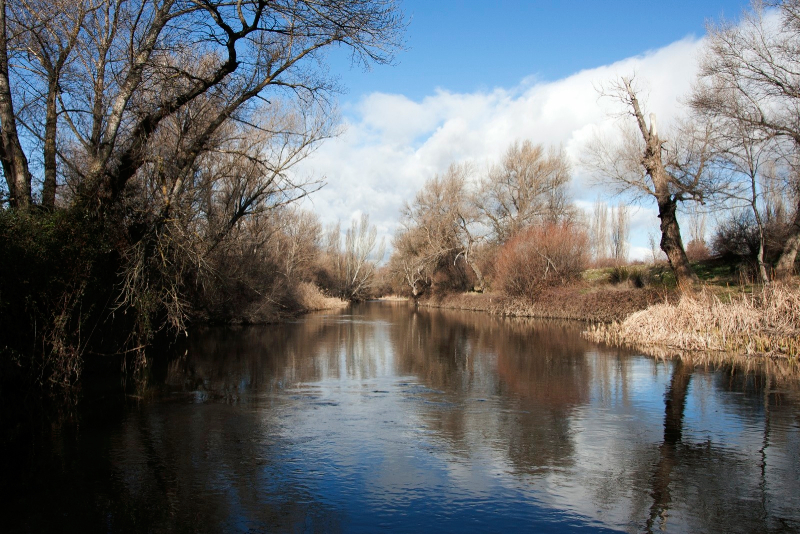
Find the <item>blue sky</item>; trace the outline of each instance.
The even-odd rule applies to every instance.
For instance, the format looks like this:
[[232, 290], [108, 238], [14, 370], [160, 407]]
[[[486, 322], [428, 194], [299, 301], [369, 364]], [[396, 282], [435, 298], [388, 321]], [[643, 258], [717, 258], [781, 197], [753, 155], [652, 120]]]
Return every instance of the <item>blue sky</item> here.
[[[737, 19], [748, 3], [740, 0], [711, 0], [656, 2], [574, 0], [570, 2], [542, 1], [405, 0], [401, 4], [409, 20], [404, 51], [399, 52], [394, 66], [377, 66], [366, 72], [350, 66], [343, 53], [331, 55], [331, 71], [348, 91], [338, 99], [344, 134], [327, 142], [298, 168], [298, 172], [324, 178], [328, 185], [306, 204], [327, 224], [341, 220], [344, 224], [366, 212], [388, 243], [398, 226], [399, 210], [425, 182], [454, 162], [472, 162], [477, 180], [498, 160], [509, 144], [518, 138], [565, 148], [574, 164], [573, 195], [578, 205], [588, 211], [595, 200], [615, 202], [602, 188], [595, 187], [578, 164], [584, 146], [592, 137], [613, 136], [619, 114], [611, 102], [598, 98], [597, 85], [635, 73], [644, 88], [643, 96], [649, 110], [658, 114], [660, 126], [682, 114], [681, 100], [691, 87], [708, 20]], [[654, 206], [644, 202], [632, 214], [631, 257], [642, 260], [649, 256], [648, 235], [659, 232]]]
[[345, 103], [371, 92], [399, 93], [413, 99], [420, 99], [440, 88], [455, 92], [471, 92], [499, 86], [510, 87], [531, 76], [539, 80], [550, 81], [566, 77], [581, 70], [604, 65], [662, 47], [686, 37], [704, 35], [706, 21], [737, 17], [750, 2], [739, 0], [656, 1], [584, 0], [561, 1], [551, 0], [403, 0], [401, 4], [409, 22], [406, 34], [406, 49], [398, 54], [394, 66], [378, 66], [367, 72], [350, 68], [346, 58], [336, 58], [335, 71], [348, 91], [342, 99]]

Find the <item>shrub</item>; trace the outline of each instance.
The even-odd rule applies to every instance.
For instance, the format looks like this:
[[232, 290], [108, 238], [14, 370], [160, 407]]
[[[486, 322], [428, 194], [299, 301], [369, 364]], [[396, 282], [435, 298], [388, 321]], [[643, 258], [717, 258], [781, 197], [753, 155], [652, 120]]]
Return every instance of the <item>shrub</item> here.
[[297, 285], [296, 294], [296, 299], [298, 303], [303, 309], [311, 311], [314, 310], [322, 310], [342, 308], [347, 306], [349, 302], [339, 298], [329, 296], [322, 292], [314, 283], [308, 282], [301, 282]]
[[98, 304], [108, 301], [113, 294], [114, 273], [118, 264], [109, 244], [114, 238], [92, 221], [68, 211], [26, 213], [13, 210], [0, 210], [0, 339], [3, 345], [0, 354], [0, 392], [9, 387], [46, 386], [60, 388], [76, 383], [83, 369], [83, 354], [87, 348], [100, 352], [107, 347], [101, 347], [105, 327], [111, 329], [125, 318], [115, 323], [107, 318]]
[[628, 280], [630, 276], [630, 271], [626, 266], [620, 265], [615, 265], [609, 273], [609, 283], [616, 285], [622, 283]]
[[615, 285], [628, 282], [635, 288], [644, 288], [649, 282], [649, 275], [646, 269], [641, 267], [633, 267], [622, 265], [618, 265], [613, 267], [609, 274], [609, 282]]
[[579, 279], [588, 262], [589, 257], [588, 236], [583, 229], [574, 224], [566, 223], [555, 224], [551, 223], [527, 228], [519, 233], [502, 246], [497, 255], [496, 270], [496, 281], [499, 288], [510, 296], [532, 297], [544, 288], [560, 285]]
[[692, 239], [686, 246], [686, 255], [690, 261], [703, 261], [707, 260], [712, 256], [704, 240]]
[[[754, 268], [759, 247], [759, 231], [754, 215], [749, 211], [739, 211], [733, 213], [719, 224], [711, 241], [711, 251], [715, 257], [728, 263], [747, 266]], [[771, 263], [777, 260], [781, 253], [785, 242], [790, 232], [789, 224], [785, 221], [764, 217], [765, 262]]]

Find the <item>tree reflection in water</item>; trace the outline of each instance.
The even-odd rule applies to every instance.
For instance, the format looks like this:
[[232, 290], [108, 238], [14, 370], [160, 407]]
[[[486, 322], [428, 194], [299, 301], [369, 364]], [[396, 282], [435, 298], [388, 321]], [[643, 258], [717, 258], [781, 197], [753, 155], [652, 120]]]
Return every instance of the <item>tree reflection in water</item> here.
[[647, 523], [647, 531], [652, 532], [655, 521], [660, 520], [662, 529], [666, 527], [666, 515], [670, 505], [670, 484], [672, 471], [675, 466], [677, 453], [676, 448], [681, 444], [683, 420], [687, 394], [691, 377], [691, 370], [679, 360], [673, 365], [671, 381], [665, 395], [664, 436], [663, 441], [659, 449], [659, 459], [652, 478], [652, 493], [653, 503]]
[[634, 352], [594, 345], [579, 338], [580, 324], [504, 319], [477, 313], [418, 309], [402, 304], [370, 304], [331, 314], [315, 314], [288, 325], [209, 329], [195, 333], [161, 372], [154, 370], [146, 399], [124, 407], [85, 410], [79, 422], [24, 453], [24, 442], [4, 448], [6, 480], [21, 481], [4, 487], [3, 512], [13, 530], [126, 531], [389, 531], [602, 530], [690, 532], [789, 531], [800, 529], [800, 414], [797, 378], [777, 377], [762, 369], [722, 368], [646, 357]]

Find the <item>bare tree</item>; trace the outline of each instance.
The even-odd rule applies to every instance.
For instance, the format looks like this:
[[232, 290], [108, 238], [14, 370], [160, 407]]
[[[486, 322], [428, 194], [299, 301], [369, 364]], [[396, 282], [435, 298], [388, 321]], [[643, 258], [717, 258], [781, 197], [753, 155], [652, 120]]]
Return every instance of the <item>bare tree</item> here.
[[327, 237], [327, 250], [329, 265], [335, 293], [342, 298], [355, 301], [362, 300], [368, 297], [373, 285], [377, 265], [383, 258], [385, 253], [384, 242], [377, 242], [377, 228], [369, 223], [369, 217], [366, 213], [357, 220], [353, 219], [350, 227], [346, 232], [342, 243], [339, 224], [332, 226]]
[[612, 211], [611, 219], [612, 223], [611, 236], [612, 256], [618, 264], [626, 262], [628, 253], [628, 242], [630, 230], [630, 219], [627, 206], [623, 204], [618, 204]]
[[653, 198], [656, 202], [660, 219], [661, 239], [660, 244], [676, 277], [679, 287], [686, 289], [698, 282], [698, 278], [691, 268], [684, 249], [677, 217], [678, 204], [687, 201], [702, 201], [705, 195], [714, 190], [713, 175], [709, 173], [708, 163], [711, 157], [710, 142], [710, 132], [689, 122], [673, 132], [671, 140], [661, 139], [657, 127], [655, 114], [650, 114], [649, 126], [631, 78], [623, 78], [611, 86], [611, 95], [621, 101], [635, 122], [635, 129], [623, 129], [623, 143], [616, 145], [598, 140], [589, 150], [584, 159], [584, 164], [596, 174], [598, 178], [620, 192], [626, 192], [638, 198]]
[[[692, 94], [691, 103], [694, 109], [707, 115], [730, 123], [745, 141], [739, 144], [736, 159], [745, 164], [743, 170], [749, 174], [755, 155], [746, 153], [757, 148], [763, 139], [772, 138], [784, 146], [788, 162], [792, 163], [800, 149], [800, 41], [800, 0], [786, 0], [778, 4], [778, 20], [768, 15], [761, 2], [754, 3], [751, 11], [746, 13], [738, 24], [723, 22], [708, 28], [708, 43], [702, 60], [699, 83]], [[797, 202], [789, 234], [777, 263], [775, 273], [777, 278], [786, 278], [792, 274], [800, 242], [800, 200]], [[791, 179], [796, 183], [798, 174], [794, 172]]]
[[[726, 175], [727, 186], [720, 191], [720, 195], [734, 209], [740, 208], [744, 205], [751, 211], [758, 230], [758, 242], [757, 261], [760, 281], [766, 285], [770, 280], [765, 258], [766, 224], [763, 215], [764, 191], [761, 186], [763, 182], [761, 176], [763, 167], [774, 165], [776, 156], [775, 147], [768, 136], [764, 136], [764, 131], [756, 128], [747, 120], [711, 116], [714, 126], [714, 148], [717, 153], [716, 164]], [[739, 95], [731, 94], [730, 97], [735, 99]], [[741, 113], [747, 113], [740, 106]]]
[[[31, 290], [11, 305], [25, 314], [19, 325], [30, 323], [16, 348], [43, 361], [58, 353], [79, 362], [91, 331], [112, 349], [138, 354], [139, 363], [152, 334], [167, 324], [180, 331], [191, 311], [228, 320], [249, 321], [287, 311], [291, 289], [280, 283], [287, 263], [275, 261], [273, 244], [282, 207], [319, 187], [319, 181], [294, 175], [291, 167], [334, 131], [336, 83], [326, 68], [326, 52], [334, 47], [348, 50], [356, 64], [390, 63], [404, 24], [395, 0], [95, 0], [82, 1], [0, 0], [0, 161], [9, 197], [1, 201], [16, 211], [30, 211], [19, 222], [38, 229], [68, 217], [81, 244], [69, 249], [72, 256], [86, 255], [81, 269], [49, 264], [30, 282], [48, 291]], [[103, 292], [87, 292], [76, 288], [103, 286]], [[52, 251], [68, 250], [60, 244], [46, 243]], [[63, 294], [43, 297], [54, 286]], [[27, 210], [41, 199], [43, 210]]]
[[546, 150], [542, 145], [534, 145], [529, 139], [521, 142], [516, 141], [507, 150], [499, 164], [492, 167], [477, 193], [475, 202], [492, 229], [494, 241], [503, 243], [520, 230], [537, 222], [549, 221], [554, 222], [559, 221], [569, 210], [567, 199], [567, 185], [571, 177], [571, 169], [564, 149], [554, 149]]
[[609, 220], [608, 205], [604, 202], [598, 200], [593, 205], [593, 210], [590, 228], [591, 242], [594, 259], [598, 261], [606, 259], [610, 256], [609, 227]]
[[444, 175], [436, 175], [425, 183], [411, 204], [406, 204], [402, 213], [403, 224], [407, 230], [419, 229], [410, 234], [416, 237], [421, 246], [414, 247], [421, 256], [422, 263], [429, 266], [427, 270], [434, 271], [448, 263], [456, 265], [461, 259], [474, 274], [480, 291], [484, 289], [485, 281], [475, 256], [477, 246], [483, 237], [478, 224], [480, 215], [475, 206], [469, 187], [469, 177], [473, 170], [468, 164], [452, 164]]
[[704, 243], [705, 241], [707, 222], [707, 213], [699, 208], [696, 204], [692, 204], [688, 210], [688, 216], [690, 240], [699, 243]]
[[648, 241], [650, 248], [651, 256], [653, 265], [658, 264], [659, 256], [659, 252], [660, 248], [657, 243], [656, 238], [656, 234], [650, 231], [648, 234]]
[[[20, 0], [9, 5], [10, 23], [7, 34], [13, 36], [13, 48], [7, 51], [6, 57], [12, 57], [16, 68], [18, 92], [21, 105], [16, 108], [25, 129], [42, 147], [42, 175], [41, 206], [52, 210], [55, 205], [57, 178], [57, 141], [59, 110], [59, 98], [62, 93], [62, 88], [68, 85], [71, 71], [75, 70], [75, 47], [81, 45], [80, 39], [87, 16], [103, 3], [99, 0], [76, 3], [66, 0], [45, 1], [39, 0]], [[20, 76], [24, 73], [24, 84]]]
[[321, 252], [321, 240], [322, 228], [317, 216], [312, 212], [291, 207], [283, 209], [281, 213], [276, 213], [274, 217], [281, 227], [273, 240], [273, 249], [275, 257], [281, 268], [281, 274], [290, 282], [306, 281], [312, 277], [312, 270]]
[[9, 200], [11, 205], [18, 208], [25, 209], [31, 204], [31, 176], [27, 157], [22, 147], [19, 134], [15, 103], [12, 94], [11, 70], [10, 66], [11, 48], [9, 41], [10, 26], [8, 18], [8, 9], [6, 0], [0, 0], [0, 159], [9, 194]]
[[432, 258], [427, 253], [427, 241], [424, 229], [414, 226], [400, 229], [395, 235], [393, 241], [393, 253], [389, 261], [389, 268], [395, 278], [400, 280], [401, 285], [407, 287], [413, 299], [417, 299], [427, 291], [432, 284], [432, 279], [436, 266]]
[[[248, 123], [255, 108], [277, 100], [298, 99], [326, 104], [334, 86], [320, 65], [325, 50], [336, 44], [348, 47], [357, 63], [389, 62], [402, 24], [393, 0], [339, 0], [320, 2], [285, 0], [246, 0], [232, 3], [225, 0], [92, 0], [76, 10], [73, 2], [42, 3], [34, 0], [15, 2], [12, 11], [4, 0], [0, 4], [0, 126], [3, 130], [0, 154], [13, 206], [31, 204], [31, 175], [17, 122], [24, 116], [25, 127], [43, 142], [46, 192], [42, 197], [52, 202], [53, 149], [78, 187], [76, 200], [86, 207], [104, 212], [120, 201], [126, 187], [148, 161], [155, 140], [166, 121], [200, 98], [213, 103], [203, 121], [184, 133], [181, 155], [173, 164], [178, 169], [191, 169], [214, 135], [230, 120]], [[30, 52], [32, 59], [17, 63], [11, 62], [15, 49]], [[20, 88], [20, 79], [36, 86], [31, 90]]]

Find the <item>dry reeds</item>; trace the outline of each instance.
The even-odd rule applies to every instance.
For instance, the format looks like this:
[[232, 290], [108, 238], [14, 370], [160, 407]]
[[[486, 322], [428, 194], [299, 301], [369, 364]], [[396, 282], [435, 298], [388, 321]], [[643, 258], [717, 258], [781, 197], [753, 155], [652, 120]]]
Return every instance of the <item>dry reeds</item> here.
[[682, 296], [676, 304], [665, 302], [634, 313], [621, 322], [593, 326], [583, 334], [591, 340], [640, 347], [663, 347], [678, 351], [711, 351], [750, 355], [759, 354], [796, 358], [800, 352], [800, 287], [775, 284], [751, 295], [743, 294], [725, 302], [706, 291]]
[[327, 296], [314, 284], [309, 282], [303, 282], [298, 285], [296, 297], [298, 303], [304, 310], [311, 311], [320, 310], [337, 309], [346, 307], [349, 303], [343, 299]]

